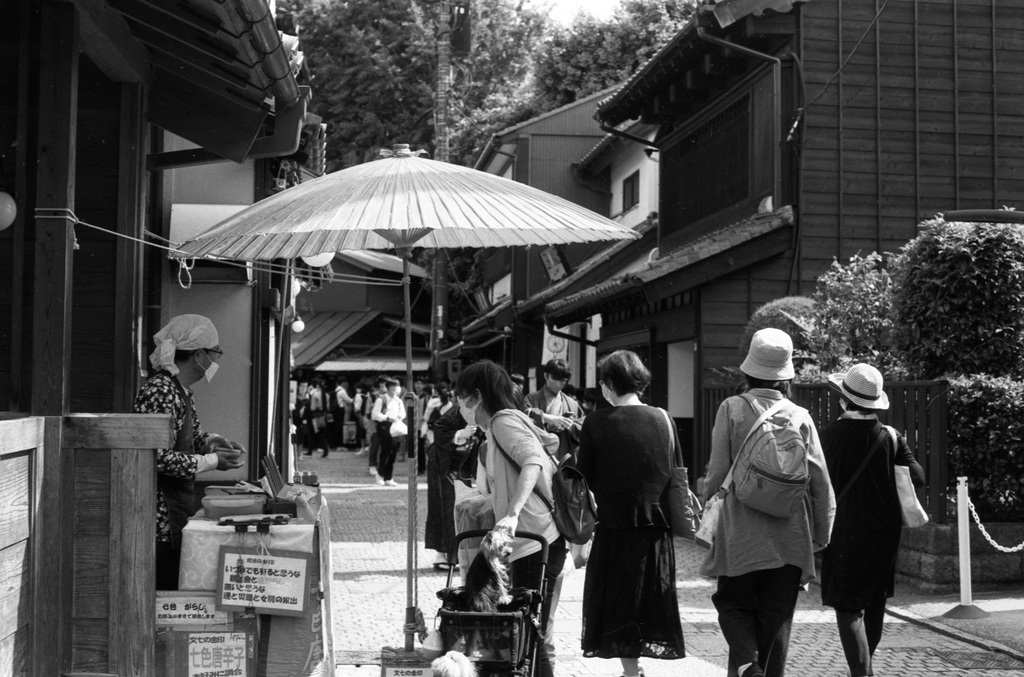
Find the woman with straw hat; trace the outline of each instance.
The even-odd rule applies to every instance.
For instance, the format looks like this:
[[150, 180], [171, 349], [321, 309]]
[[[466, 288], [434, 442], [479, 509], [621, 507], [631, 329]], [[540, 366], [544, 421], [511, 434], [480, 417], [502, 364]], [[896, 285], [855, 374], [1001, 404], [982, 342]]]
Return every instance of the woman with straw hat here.
[[823, 604], [834, 607], [841, 642], [852, 677], [872, 675], [872, 656], [881, 639], [886, 599], [893, 595], [896, 561], [901, 534], [901, 513], [895, 484], [893, 464], [908, 466], [915, 486], [924, 486], [924, 473], [902, 436], [890, 434], [878, 419], [878, 413], [889, 408], [881, 373], [869, 364], [856, 364], [848, 372], [830, 375], [830, 383], [839, 393], [844, 413], [823, 431], [821, 438], [832, 484], [837, 494], [837, 512], [831, 540], [823, 558], [821, 584]]

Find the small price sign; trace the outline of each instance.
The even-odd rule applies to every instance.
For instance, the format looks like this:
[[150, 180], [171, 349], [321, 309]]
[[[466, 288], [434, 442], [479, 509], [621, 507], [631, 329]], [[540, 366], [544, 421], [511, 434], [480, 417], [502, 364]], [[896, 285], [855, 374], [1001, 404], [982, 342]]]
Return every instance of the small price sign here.
[[225, 625], [231, 621], [228, 612], [216, 609], [216, 600], [212, 593], [198, 592], [158, 591], [156, 602], [156, 626], [162, 627]]
[[241, 611], [251, 607], [262, 614], [302, 616], [305, 612], [309, 597], [308, 584], [312, 555], [300, 552], [271, 550], [262, 554], [236, 547], [221, 546], [218, 559], [219, 565], [217, 580], [217, 608], [223, 610], [234, 610]]

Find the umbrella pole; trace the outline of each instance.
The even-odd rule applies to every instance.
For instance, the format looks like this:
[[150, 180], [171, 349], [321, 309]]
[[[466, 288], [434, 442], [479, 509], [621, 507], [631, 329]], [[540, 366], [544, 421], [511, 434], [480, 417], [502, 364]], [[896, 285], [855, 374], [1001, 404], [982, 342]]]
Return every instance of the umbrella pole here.
[[[418, 603], [416, 586], [417, 566], [417, 470], [415, 416], [408, 417], [409, 406], [407, 406], [408, 433], [406, 439], [407, 448], [408, 478], [407, 569], [407, 604], [405, 622], [405, 651], [413, 651], [417, 622]], [[415, 407], [413, 382], [410, 284], [410, 266], [411, 248], [401, 252], [403, 263], [403, 285], [405, 332], [406, 380], [406, 396]]]

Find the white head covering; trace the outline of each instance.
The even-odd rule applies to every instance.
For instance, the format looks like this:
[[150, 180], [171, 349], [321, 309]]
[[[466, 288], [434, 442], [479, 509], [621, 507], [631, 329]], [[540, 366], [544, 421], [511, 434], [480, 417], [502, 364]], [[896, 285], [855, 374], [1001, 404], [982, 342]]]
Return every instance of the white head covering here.
[[154, 369], [167, 371], [173, 375], [177, 375], [179, 371], [174, 362], [175, 350], [185, 350], [185, 351], [216, 347], [219, 343], [218, 333], [211, 320], [204, 316], [193, 314], [186, 314], [175, 317], [153, 337], [157, 347], [150, 356], [150, 362]]
[[790, 336], [784, 331], [773, 328], [766, 328], [758, 331], [753, 335], [748, 353], [740, 368], [743, 373], [754, 378], [769, 381], [792, 380], [795, 374], [792, 358], [793, 346]]

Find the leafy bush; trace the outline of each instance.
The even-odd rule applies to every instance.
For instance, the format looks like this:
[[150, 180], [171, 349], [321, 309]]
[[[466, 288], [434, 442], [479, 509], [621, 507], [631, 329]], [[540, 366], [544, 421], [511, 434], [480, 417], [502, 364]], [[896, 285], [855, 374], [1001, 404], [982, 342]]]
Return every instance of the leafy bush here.
[[813, 326], [809, 339], [810, 349], [814, 353], [818, 367], [825, 373], [843, 371], [853, 364], [862, 362], [873, 365], [890, 379], [901, 377], [903, 370], [896, 360], [890, 348], [892, 320], [890, 315], [892, 283], [887, 265], [894, 255], [873, 253], [865, 257], [854, 255], [846, 265], [834, 260], [828, 271], [818, 277], [814, 300]]
[[1018, 226], [999, 224], [948, 223], [938, 219], [923, 224], [924, 231], [904, 247], [893, 268], [893, 344], [911, 371], [922, 378], [935, 378], [947, 374], [983, 373], [996, 376], [1021, 375], [1021, 359], [1024, 354], [1024, 236]]
[[955, 486], [957, 476], [968, 476], [971, 499], [981, 516], [1009, 518], [1024, 517], [1024, 383], [1004, 377], [995, 377], [981, 374], [957, 377], [950, 381], [948, 422], [949, 440], [949, 469], [950, 487]]
[[804, 296], [790, 296], [776, 299], [765, 304], [755, 311], [746, 325], [738, 347], [740, 356], [745, 357], [748, 351], [753, 334], [762, 329], [771, 327], [785, 331], [793, 339], [795, 360], [807, 359], [812, 353], [808, 337], [813, 322], [814, 310], [814, 300]]

